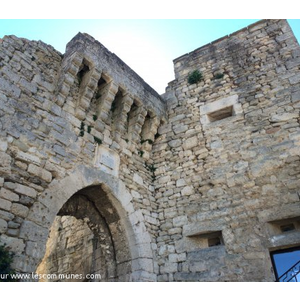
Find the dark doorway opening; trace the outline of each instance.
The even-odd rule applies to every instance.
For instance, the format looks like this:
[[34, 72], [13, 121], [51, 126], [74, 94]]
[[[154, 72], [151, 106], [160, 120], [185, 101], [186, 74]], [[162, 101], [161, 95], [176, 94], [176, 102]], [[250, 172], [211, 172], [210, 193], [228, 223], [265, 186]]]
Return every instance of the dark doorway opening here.
[[276, 281], [281, 282], [300, 282], [300, 246], [296, 247], [285, 249], [274, 251], [270, 253], [274, 270], [275, 271]]

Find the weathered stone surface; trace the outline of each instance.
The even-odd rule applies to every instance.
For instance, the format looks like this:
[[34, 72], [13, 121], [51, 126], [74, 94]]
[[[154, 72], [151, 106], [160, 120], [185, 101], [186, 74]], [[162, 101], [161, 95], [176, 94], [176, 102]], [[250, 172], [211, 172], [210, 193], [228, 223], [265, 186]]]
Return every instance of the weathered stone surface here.
[[16, 154], [16, 159], [27, 162], [34, 163], [38, 165], [40, 164], [40, 159], [36, 156], [31, 154], [25, 153], [21, 151], [18, 151]]
[[46, 240], [46, 239], [48, 235], [48, 231], [47, 229], [36, 224], [30, 221], [24, 221], [20, 229], [20, 238], [30, 241], [36, 242], [40, 240]]
[[0, 151], [6, 152], [8, 145], [7, 141], [4, 141], [0, 140]]
[[[299, 172], [300, 140], [299, 47], [286, 20], [263, 20], [244, 29], [195, 50], [174, 60], [175, 79], [169, 83], [165, 94], [160, 96], [122, 61], [89, 35], [79, 33], [68, 44], [64, 56], [45, 43], [7, 36], [0, 40], [0, 124], [1, 128], [0, 149], [0, 226], [1, 240], [7, 243], [16, 254], [14, 265], [19, 272], [35, 272], [39, 262], [43, 259], [37, 271], [41, 273], [80, 273], [101, 274], [103, 281], [275, 281], [269, 251], [289, 248], [300, 243]], [[203, 80], [189, 85], [188, 78], [195, 69], [201, 71]], [[285, 232], [282, 228], [288, 224], [293, 231]]]
[[15, 190], [15, 192], [20, 194], [34, 198], [38, 195], [37, 194], [36, 190], [30, 187], [19, 184], [17, 184]]
[[13, 203], [11, 208], [11, 212], [17, 216], [24, 218], [26, 218], [28, 214], [29, 209], [25, 206], [20, 204], [14, 203]]
[[10, 82], [3, 78], [0, 78], [0, 89], [9, 96], [11, 96], [17, 98], [20, 96], [21, 90], [17, 86], [13, 85], [10, 84]]
[[186, 184], [185, 179], [178, 179], [176, 182], [176, 186], [179, 187], [185, 186]]
[[194, 190], [192, 186], [187, 186], [183, 188], [181, 192], [182, 196], [188, 196], [194, 194]]
[[6, 221], [2, 219], [0, 219], [0, 234], [3, 233], [5, 233], [7, 229], [8, 225]]
[[189, 138], [185, 141], [184, 141], [183, 145], [183, 149], [186, 150], [192, 149], [193, 148], [197, 146], [198, 144], [198, 139], [195, 135], [194, 137]]
[[175, 140], [171, 140], [168, 144], [171, 148], [175, 148], [180, 146], [182, 143], [183, 142], [179, 139]]
[[[225, 280], [249, 281], [274, 280], [274, 276], [270, 271], [271, 263], [269, 258], [265, 258], [266, 265], [261, 264], [261, 251], [269, 252], [260, 242], [268, 244], [269, 234], [261, 232], [268, 226], [264, 223], [254, 221], [257, 214], [268, 208], [280, 211], [275, 220], [288, 218], [291, 214], [287, 203], [297, 203], [285, 193], [297, 188], [291, 184], [296, 181], [297, 168], [291, 157], [298, 157], [299, 153], [295, 147], [299, 142], [298, 128], [299, 114], [299, 79], [297, 73], [300, 61], [293, 57], [293, 48], [299, 49], [289, 28], [284, 21], [261, 21], [253, 26], [205, 46], [174, 60], [175, 80], [170, 83], [166, 91], [165, 99], [176, 97], [170, 104], [168, 126], [173, 132], [167, 131], [164, 152], [155, 152], [153, 158], [168, 167], [164, 167], [163, 179], [170, 175], [169, 185], [158, 186], [156, 197], [159, 204], [159, 213], [163, 213], [159, 234], [160, 280], [198, 281]], [[178, 272], [169, 262], [176, 263], [176, 256], [167, 252], [167, 245], [174, 244], [177, 253], [186, 255], [186, 260], [178, 266]], [[188, 76], [194, 69], [202, 72], [203, 80], [195, 84], [188, 85]], [[272, 44], [274, 39], [280, 44], [281, 50], [273, 48], [272, 53], [268, 53], [266, 43]], [[209, 246], [211, 241], [217, 237], [224, 242], [225, 246]], [[277, 245], [290, 245], [296, 241], [281, 238]], [[251, 274], [246, 268], [251, 266], [255, 271]], [[289, 56], [286, 60], [279, 56], [283, 53]], [[225, 249], [236, 256], [226, 255]], [[291, 42], [292, 47], [286, 46], [285, 41]], [[258, 79], [262, 74], [266, 75], [262, 81]], [[227, 269], [224, 265], [224, 261], [232, 270]], [[271, 84], [272, 88], [266, 88], [265, 84]], [[238, 268], [241, 261], [246, 265]], [[173, 187], [173, 196], [168, 193]], [[280, 31], [283, 25], [286, 33]], [[299, 218], [300, 212], [298, 208], [296, 214]], [[256, 256], [249, 249], [255, 249]], [[278, 176], [284, 181], [278, 182]], [[253, 41], [255, 35], [259, 40]], [[243, 256], [242, 252], [250, 255]], [[216, 78], [217, 72], [220, 78]]]
[[14, 193], [7, 189], [3, 188], [2, 187], [0, 193], [0, 197], [1, 197], [12, 202], [18, 202], [19, 200], [19, 195], [18, 195], [15, 193]]
[[133, 181], [140, 185], [144, 185], [142, 184], [144, 183], [142, 177], [135, 173], [133, 177]]
[[275, 115], [271, 116], [270, 121], [273, 122], [280, 122], [287, 121], [294, 118], [299, 118], [299, 114], [286, 113], [279, 115]]
[[6, 245], [8, 249], [16, 254], [20, 254], [24, 251], [25, 245], [24, 241], [23, 240], [19, 238], [11, 237], [5, 235], [1, 235], [1, 243], [6, 244]]
[[47, 182], [51, 182], [52, 178], [52, 174], [48, 171], [42, 168], [36, 166], [32, 164], [31, 163], [28, 167], [28, 172], [33, 175], [39, 177]]
[[8, 154], [1, 152], [0, 153], [0, 170], [5, 173], [10, 173], [11, 169], [11, 160], [12, 162], [11, 156], [8, 155]]

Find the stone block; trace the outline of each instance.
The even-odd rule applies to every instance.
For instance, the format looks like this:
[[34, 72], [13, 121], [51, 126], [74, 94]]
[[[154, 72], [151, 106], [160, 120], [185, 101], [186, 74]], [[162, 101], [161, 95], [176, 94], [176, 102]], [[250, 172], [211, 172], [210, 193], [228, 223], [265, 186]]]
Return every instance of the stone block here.
[[24, 251], [25, 247], [25, 244], [23, 240], [19, 238], [6, 236], [7, 235], [1, 235], [1, 239], [0, 241], [2, 244], [6, 244], [7, 248], [11, 251], [16, 254], [20, 254]]
[[300, 75], [298, 74], [289, 78], [289, 82], [292, 84], [296, 84], [300, 82]]
[[194, 194], [194, 190], [192, 186], [187, 186], [183, 188], [181, 192], [182, 196], [188, 196]]
[[191, 261], [189, 265], [189, 270], [194, 273], [197, 272], [203, 272], [207, 270], [209, 268], [205, 265], [207, 264], [203, 261]]
[[21, 91], [18, 87], [2, 77], [0, 79], [0, 90], [5, 92], [10, 96], [14, 97], [15, 98], [19, 98]]
[[0, 140], [0, 151], [5, 152], [6, 152], [7, 148], [8, 148], [8, 144], [7, 141]]
[[167, 262], [162, 266], [160, 268], [160, 272], [161, 274], [168, 273], [173, 273], [177, 272], [178, 266], [178, 264], [177, 263]]
[[133, 177], [133, 181], [140, 185], [143, 185], [144, 183], [142, 178], [143, 177], [139, 176], [136, 172]]
[[299, 114], [295, 113], [282, 113], [284, 114], [280, 114], [272, 115], [270, 119], [270, 122], [274, 123], [277, 122], [285, 122], [290, 120], [294, 118], [298, 118], [299, 116]]
[[[3, 220], [9, 221], [13, 219], [14, 217], [14, 215], [9, 212], [2, 210], [0, 210], [0, 218], [5, 219]], [[0, 209], [1, 207], [1, 202], [3, 206], [3, 203], [2, 202], [6, 201], [9, 206], [8, 205], [9, 209], [6, 210], [9, 210], [11, 206], [11, 202], [5, 200], [0, 198]], [[5, 204], [4, 205], [5, 207]]]
[[11, 169], [11, 163], [12, 159], [11, 159], [10, 155], [7, 154], [3, 152], [0, 152], [0, 171], [2, 171], [4, 173], [10, 173]]
[[9, 236], [16, 237], [19, 235], [19, 229], [8, 228], [7, 232], [5, 233]]
[[292, 95], [292, 101], [295, 102], [300, 101], [300, 91], [298, 91], [293, 93], [292, 93], [291, 97]]
[[16, 192], [23, 195], [33, 198], [34, 198], [38, 195], [37, 194], [36, 190], [30, 187], [25, 186], [20, 184], [16, 184], [15, 192]]
[[22, 225], [20, 229], [20, 238], [26, 239], [26, 240], [35, 242], [39, 242], [41, 241], [46, 242], [48, 235], [48, 231], [47, 229], [32, 222], [31, 221], [27, 221], [25, 220]]
[[8, 223], [8, 227], [14, 229], [18, 229], [20, 226], [20, 224], [12, 221], [9, 221]]
[[26, 254], [34, 258], [38, 259], [42, 259], [45, 253], [45, 249], [46, 245], [44, 243], [42, 246], [38, 244], [35, 242], [27, 241], [26, 246]]
[[32, 93], [35, 94], [37, 91], [37, 87], [36, 83], [32, 82], [34, 83], [29, 83], [28, 81], [23, 78], [21, 78], [21, 80], [19, 82], [20, 86]]
[[223, 148], [223, 145], [221, 140], [219, 140], [212, 142], [210, 145], [211, 149], [219, 149]]
[[169, 261], [172, 262], [181, 262], [186, 260], [186, 253], [182, 253], [180, 254], [169, 254]]
[[164, 184], [170, 181], [171, 179], [171, 178], [168, 174], [167, 176], [163, 176], [158, 179], [159, 184]]
[[39, 157], [38, 157], [34, 155], [30, 154], [20, 151], [18, 151], [15, 158], [19, 160], [27, 162], [37, 164], [35, 165], [40, 165], [41, 162]]
[[178, 216], [174, 218], [173, 219], [173, 223], [174, 227], [180, 227], [187, 224], [188, 223], [188, 219], [187, 216], [183, 215], [184, 216]]
[[131, 192], [133, 198], [140, 199], [143, 197], [137, 192], [133, 190]]
[[176, 187], [181, 187], [186, 185], [185, 179], [181, 179], [183, 178], [179, 179], [176, 181]]
[[35, 165], [31, 164], [28, 167], [28, 172], [33, 175], [38, 177], [47, 182], [51, 182], [52, 178], [52, 174], [48, 171]]
[[179, 124], [178, 125], [174, 125], [173, 128], [173, 130], [175, 134], [179, 134], [187, 131], [188, 130], [188, 126], [187, 125]]
[[18, 202], [19, 200], [19, 195], [10, 191], [11, 190], [8, 190], [2, 187], [0, 193], [0, 197], [1, 197], [8, 200], [12, 202]]
[[180, 146], [181, 146], [182, 142], [180, 139], [175, 139], [177, 140], [173, 140], [169, 142], [168, 141], [168, 145], [172, 148], [176, 148]]
[[11, 212], [17, 216], [24, 218], [26, 218], [28, 214], [29, 209], [25, 206], [21, 204], [15, 203], [13, 203], [11, 208]]
[[195, 137], [191, 137], [184, 141], [183, 145], [183, 149], [186, 150], [192, 149], [193, 148], [197, 146], [199, 142], [197, 136], [193, 136]]
[[8, 225], [6, 221], [2, 219], [0, 219], [0, 234], [5, 233], [8, 227]]

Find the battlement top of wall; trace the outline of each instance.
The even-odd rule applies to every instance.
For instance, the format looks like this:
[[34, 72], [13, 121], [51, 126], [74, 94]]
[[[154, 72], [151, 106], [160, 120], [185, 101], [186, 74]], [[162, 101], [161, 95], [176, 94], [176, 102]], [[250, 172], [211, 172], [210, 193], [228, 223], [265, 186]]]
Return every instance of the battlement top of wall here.
[[263, 19], [241, 29], [230, 34], [224, 36], [211, 42], [200, 47], [190, 52], [180, 56], [174, 59], [173, 62], [175, 64], [178, 62], [196, 54], [207, 48], [215, 45], [229, 38], [236, 36], [241, 33], [249, 31], [250, 32], [254, 31], [257, 29], [265, 27], [269, 25], [269, 23], [273, 23], [284, 22], [287, 24], [287, 21], [282, 19], [277, 20], [273, 19], [272, 20], [264, 19]]
[[70, 53], [78, 51], [81, 52], [89, 52], [94, 54], [96, 59], [97, 55], [99, 59], [103, 57], [110, 62], [111, 66], [116, 68], [116, 70], [121, 70], [125, 73], [135, 81], [141, 85], [146, 91], [159, 100], [164, 103], [163, 98], [133, 70], [122, 60], [115, 54], [110, 51], [102, 44], [97, 40], [88, 34], [79, 32], [76, 36], [73, 37], [71, 41], [67, 44], [66, 49], [66, 56]]

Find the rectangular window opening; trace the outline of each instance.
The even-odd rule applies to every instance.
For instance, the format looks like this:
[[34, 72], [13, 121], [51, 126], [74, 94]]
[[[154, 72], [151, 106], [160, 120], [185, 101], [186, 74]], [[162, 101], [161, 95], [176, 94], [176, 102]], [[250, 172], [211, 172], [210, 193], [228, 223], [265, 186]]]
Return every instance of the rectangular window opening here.
[[195, 234], [188, 236], [193, 243], [198, 244], [201, 249], [224, 245], [224, 244], [221, 231], [214, 231], [210, 232], [207, 232]]
[[210, 123], [217, 121], [227, 118], [228, 118], [234, 115], [234, 111], [233, 106], [229, 106], [213, 112], [207, 115]]
[[289, 218], [287, 219], [275, 220], [268, 222], [267, 227], [269, 231], [270, 235], [277, 235], [286, 234], [294, 232], [299, 232], [300, 230], [300, 218], [299, 216], [297, 217]]

